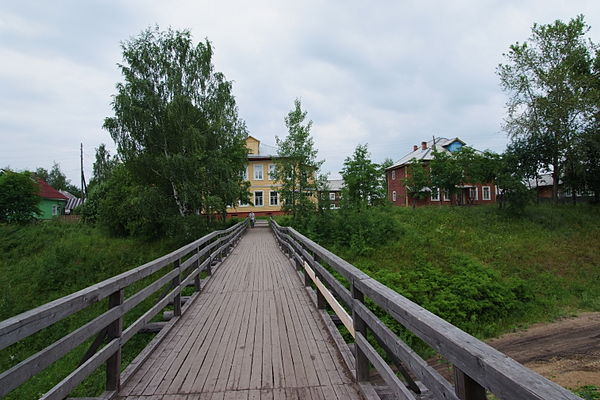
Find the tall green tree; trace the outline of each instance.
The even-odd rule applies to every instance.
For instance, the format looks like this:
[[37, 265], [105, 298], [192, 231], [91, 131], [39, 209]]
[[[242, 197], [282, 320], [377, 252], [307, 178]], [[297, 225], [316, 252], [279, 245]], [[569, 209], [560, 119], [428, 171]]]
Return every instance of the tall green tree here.
[[344, 205], [361, 208], [369, 205], [381, 203], [384, 198], [386, 192], [384, 174], [382, 166], [372, 161], [366, 144], [357, 146], [352, 156], [345, 159], [343, 168], [341, 174], [344, 181], [344, 187], [342, 197]]
[[526, 146], [522, 147], [533, 153], [532, 158], [543, 168], [552, 172], [554, 180], [553, 193], [554, 200], [558, 201], [558, 182], [565, 172], [565, 167], [577, 157], [575, 149], [578, 135], [583, 132], [587, 123], [586, 87], [584, 83], [589, 75], [591, 64], [591, 51], [593, 44], [585, 38], [589, 28], [581, 15], [565, 23], [559, 20], [551, 24], [543, 25], [534, 24], [531, 36], [528, 41], [511, 45], [509, 51], [505, 56], [508, 63], [499, 65], [498, 72], [502, 87], [509, 95], [505, 128], [512, 140], [525, 142]]
[[247, 130], [244, 122], [239, 118], [231, 83], [212, 65], [213, 49], [209, 41], [194, 44], [189, 31], [161, 30], [156, 27], [147, 29], [138, 36], [122, 44], [123, 62], [119, 66], [125, 80], [117, 85], [117, 92], [112, 101], [114, 116], [105, 119], [104, 125], [117, 145], [118, 156], [138, 184], [151, 185], [169, 201], [181, 216], [202, 212], [209, 216], [215, 213], [224, 214], [227, 206], [241, 199], [243, 193], [242, 172], [246, 164], [247, 150], [245, 146]]
[[81, 196], [81, 192], [80, 188], [72, 184], [71, 182], [60, 168], [60, 163], [54, 162], [52, 167], [50, 171], [49, 171], [44, 168], [40, 167], [35, 170], [34, 175], [48, 183], [49, 185], [58, 190], [65, 190], [71, 193], [76, 196]]
[[113, 171], [115, 167], [118, 163], [118, 156], [111, 156], [110, 152], [106, 148], [105, 144], [103, 142], [96, 150], [95, 157], [95, 161], [93, 165], [93, 177], [90, 182], [90, 186], [106, 181], [111, 176]]
[[294, 102], [294, 107], [285, 118], [285, 124], [288, 130], [288, 134], [283, 140], [276, 136], [276, 142], [278, 147], [276, 164], [276, 180], [281, 183], [281, 193], [284, 200], [282, 210], [291, 213], [293, 219], [296, 224], [307, 218], [315, 209], [316, 203], [310, 198], [317, 195], [317, 174], [323, 161], [317, 161], [317, 151], [314, 147], [314, 142], [310, 134], [312, 121], [306, 121], [307, 112], [302, 109], [301, 101], [297, 98]]
[[8, 169], [0, 170], [0, 222], [17, 223], [24, 223], [32, 220], [35, 214], [41, 214], [38, 205], [40, 199], [37, 194], [38, 190], [38, 186], [29, 172], [14, 172]]
[[420, 161], [413, 157], [408, 166], [407, 176], [402, 180], [407, 190], [407, 194], [412, 200], [412, 205], [414, 209], [418, 201], [425, 199], [430, 195], [431, 179], [429, 169]]
[[441, 152], [434, 148], [433, 151], [433, 159], [429, 162], [431, 185], [441, 191], [446, 191], [449, 193], [452, 204], [455, 204], [456, 195], [458, 191], [458, 187], [464, 183], [464, 174], [463, 165], [455, 153], [462, 150], [462, 149], [454, 153]]
[[600, 202], [600, 49], [596, 49], [594, 60], [588, 82], [588, 95], [587, 99], [591, 116], [589, 120], [590, 123], [583, 134], [580, 141], [580, 160], [582, 164], [581, 168], [584, 178], [586, 189], [593, 192], [596, 204]]

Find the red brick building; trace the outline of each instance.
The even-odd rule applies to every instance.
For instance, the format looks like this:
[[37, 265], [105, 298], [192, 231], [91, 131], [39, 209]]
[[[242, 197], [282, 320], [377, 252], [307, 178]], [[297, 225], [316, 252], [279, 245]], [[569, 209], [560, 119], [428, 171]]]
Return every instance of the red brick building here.
[[[413, 158], [421, 161], [426, 169], [428, 164], [433, 158], [433, 147], [439, 152], [447, 152], [452, 153], [466, 144], [458, 138], [451, 139], [441, 138], [435, 138], [435, 146], [433, 141], [426, 142], [422, 142], [420, 146], [415, 145], [412, 150], [393, 165], [386, 169], [387, 184], [388, 190], [388, 198], [394, 205], [403, 206], [412, 206], [414, 200], [408, 196], [404, 180], [407, 176], [407, 169]], [[430, 205], [449, 205], [453, 203], [461, 205], [476, 204], [487, 204], [496, 202], [496, 186], [492, 183], [470, 183], [458, 188], [458, 193], [454, 194], [454, 199], [451, 199], [449, 193], [441, 191], [436, 188], [425, 188], [429, 193], [426, 199], [417, 200], [417, 206]]]

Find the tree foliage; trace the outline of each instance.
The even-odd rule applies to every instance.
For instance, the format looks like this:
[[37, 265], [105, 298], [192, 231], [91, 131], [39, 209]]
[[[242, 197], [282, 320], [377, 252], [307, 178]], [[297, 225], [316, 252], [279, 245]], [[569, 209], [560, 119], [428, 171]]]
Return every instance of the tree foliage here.
[[14, 172], [8, 169], [0, 170], [0, 222], [15, 223], [23, 223], [31, 221], [36, 214], [40, 214], [38, 206], [40, 199], [38, 195], [38, 186], [29, 172]]
[[276, 163], [276, 181], [281, 183], [280, 192], [284, 200], [282, 210], [291, 213], [294, 223], [306, 219], [310, 213], [315, 210], [316, 204], [310, 199], [317, 193], [317, 173], [323, 161], [317, 161], [317, 151], [314, 147], [314, 143], [310, 133], [312, 121], [305, 122], [307, 112], [302, 110], [301, 101], [297, 98], [294, 102], [294, 107], [285, 118], [285, 124], [288, 130], [288, 134], [283, 140], [276, 136], [276, 141], [278, 149]]
[[344, 183], [342, 194], [343, 205], [352, 207], [363, 208], [369, 205], [380, 204], [384, 201], [386, 192], [384, 173], [382, 166], [372, 161], [366, 144], [357, 146], [352, 156], [345, 159], [343, 168], [341, 173]]
[[38, 167], [33, 175], [43, 180], [51, 186], [57, 190], [67, 191], [76, 196], [81, 197], [81, 192], [80, 188], [72, 184], [71, 182], [60, 168], [60, 163], [54, 162], [52, 167], [50, 171], [49, 171], [42, 167]]
[[90, 181], [90, 186], [104, 182], [110, 178], [115, 167], [119, 163], [117, 155], [111, 156], [110, 152], [106, 148], [105, 144], [103, 142], [97, 149], [96, 147], [95, 161], [93, 165], [93, 177]]
[[433, 151], [433, 159], [429, 162], [431, 185], [436, 188], [442, 191], [447, 191], [450, 195], [450, 199], [454, 199], [460, 185], [464, 184], [464, 168], [460, 161], [464, 159], [456, 156], [460, 150], [454, 153], [439, 151], [434, 146]]
[[247, 151], [245, 144], [247, 133], [245, 123], [239, 118], [231, 84], [212, 64], [213, 48], [208, 40], [194, 45], [189, 31], [160, 30], [156, 27], [147, 29], [138, 36], [122, 44], [123, 62], [119, 66], [125, 80], [117, 84], [117, 92], [112, 103], [114, 116], [105, 119], [104, 125], [117, 145], [118, 156], [130, 174], [132, 183], [148, 188], [173, 207], [167, 207], [162, 213], [174, 208], [180, 216], [202, 212], [209, 216], [216, 212], [224, 215], [227, 205], [238, 201], [244, 193], [241, 174], [245, 167]]
[[579, 138], [590, 123], [589, 82], [591, 74], [593, 44], [585, 38], [589, 28], [581, 15], [565, 23], [559, 20], [551, 24], [543, 25], [534, 24], [529, 41], [512, 45], [505, 56], [508, 63], [499, 65], [498, 72], [502, 87], [510, 95], [507, 105], [508, 114], [506, 120], [505, 129], [519, 150], [528, 155], [521, 160], [527, 160], [531, 169], [541, 168], [552, 172], [554, 180], [553, 195], [556, 202], [558, 196], [558, 181], [566, 175], [572, 185], [580, 185], [577, 179], [581, 172], [574, 170], [579, 161], [580, 153], [578, 149]]
[[407, 167], [407, 176], [402, 180], [406, 188], [408, 196], [412, 199], [413, 208], [415, 208], [418, 200], [426, 199], [430, 194], [431, 178], [429, 169], [420, 161], [415, 158], [413, 158]]

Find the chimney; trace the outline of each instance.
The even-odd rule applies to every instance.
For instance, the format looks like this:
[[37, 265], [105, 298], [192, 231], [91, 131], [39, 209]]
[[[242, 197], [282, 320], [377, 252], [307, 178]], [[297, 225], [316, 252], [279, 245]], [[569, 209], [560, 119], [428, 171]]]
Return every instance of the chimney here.
[[421, 144], [422, 150], [426, 150], [427, 148], [427, 142], [425, 141], [424, 140]]
[[418, 147], [419, 146], [415, 145], [413, 147], [413, 151], [417, 151]]

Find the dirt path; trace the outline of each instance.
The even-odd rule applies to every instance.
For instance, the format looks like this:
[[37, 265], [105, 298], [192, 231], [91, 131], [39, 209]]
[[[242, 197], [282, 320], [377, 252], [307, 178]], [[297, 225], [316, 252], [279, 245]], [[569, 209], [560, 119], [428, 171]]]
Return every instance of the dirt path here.
[[[540, 374], [564, 387], [573, 389], [586, 385], [600, 386], [600, 312], [582, 314], [574, 318], [570, 318], [547, 324], [536, 324], [524, 331], [507, 334], [495, 339], [489, 340], [488, 344]], [[430, 360], [431, 365], [450, 381], [452, 373], [447, 364], [436, 360]]]
[[593, 385], [600, 386], [600, 313], [585, 313], [573, 318], [565, 319], [549, 324], [536, 324], [525, 331], [507, 334], [501, 337], [487, 342], [492, 346], [549, 379], [565, 387], [576, 388], [585, 385]]

